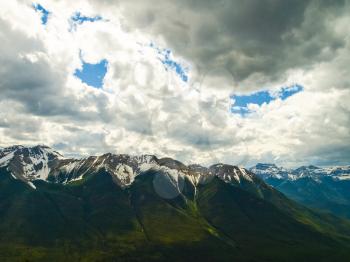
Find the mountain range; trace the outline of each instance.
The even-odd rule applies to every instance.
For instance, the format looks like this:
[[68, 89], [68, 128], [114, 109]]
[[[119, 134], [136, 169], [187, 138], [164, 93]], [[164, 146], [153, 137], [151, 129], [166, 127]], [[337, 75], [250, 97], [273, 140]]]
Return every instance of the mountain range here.
[[[255, 175], [251, 170], [227, 164], [217, 164], [207, 167], [196, 165], [187, 165], [170, 158], [158, 158], [152, 155], [134, 156], [110, 153], [78, 159], [66, 158], [51, 148], [41, 145], [32, 147], [13, 146], [0, 149], [0, 261], [187, 261], [193, 260], [211, 261], [350, 261], [350, 221], [333, 215], [316, 211], [299, 204], [278, 191], [278, 184], [264, 183], [270, 179], [283, 179], [261, 174]], [[282, 178], [286, 181], [299, 181], [294, 179]]]
[[318, 209], [322, 211], [329, 212], [339, 216], [350, 218], [350, 166], [328, 167], [323, 168], [315, 166], [304, 166], [294, 169], [288, 169], [271, 164], [262, 164], [260, 163], [249, 169], [253, 172], [267, 183], [283, 193], [288, 197], [311, 208]]
[[260, 177], [265, 180], [271, 178], [291, 181], [307, 177], [311, 178], [316, 181], [325, 177], [333, 178], [331, 179], [336, 180], [350, 180], [350, 166], [345, 166], [323, 167], [319, 167], [311, 165], [307, 166], [303, 166], [293, 169], [289, 168], [279, 167], [274, 164], [259, 163], [249, 169]]

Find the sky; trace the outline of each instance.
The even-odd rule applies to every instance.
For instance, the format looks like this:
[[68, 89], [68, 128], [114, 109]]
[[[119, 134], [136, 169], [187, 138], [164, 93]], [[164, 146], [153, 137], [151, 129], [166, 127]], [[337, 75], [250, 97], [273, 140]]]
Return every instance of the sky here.
[[288, 0], [284, 1], [266, 0], [220, 0], [216, 1], [200, 0], [148, 0], [76, 0], [47, 0], [39, 1], [13, 0], [0, 2], [0, 146], [47, 144], [67, 156], [86, 156], [106, 153], [149, 154], [172, 157], [187, 164], [196, 163], [207, 165], [219, 162], [249, 167], [258, 162], [273, 163], [288, 167], [312, 164], [322, 166], [350, 164], [350, 26], [350, 0]]

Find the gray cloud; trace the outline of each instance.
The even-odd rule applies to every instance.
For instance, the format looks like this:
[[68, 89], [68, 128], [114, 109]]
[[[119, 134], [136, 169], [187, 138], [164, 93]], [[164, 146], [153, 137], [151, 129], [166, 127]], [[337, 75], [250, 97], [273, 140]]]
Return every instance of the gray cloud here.
[[[308, 68], [319, 62], [329, 60], [334, 53], [345, 44], [343, 35], [336, 34], [332, 24], [333, 20], [347, 13], [349, 9], [348, 1], [304, 0], [277, 1], [273, 0], [264, 1], [256, 0], [240, 1], [236, 0], [208, 1], [141, 1], [136, 0], [132, 1], [117, 1], [126, 17], [124, 26], [150, 32], [154, 35], [162, 35], [170, 46], [176, 53], [184, 56], [205, 72], [221, 68], [227, 69], [233, 76], [237, 85], [253, 76], [259, 74], [259, 81], [255, 81], [256, 86], [245, 86], [245, 88], [253, 88], [258, 89], [272, 81], [282, 80], [287, 70], [295, 68]], [[105, 4], [114, 4], [114, 1], [101, 1]]]

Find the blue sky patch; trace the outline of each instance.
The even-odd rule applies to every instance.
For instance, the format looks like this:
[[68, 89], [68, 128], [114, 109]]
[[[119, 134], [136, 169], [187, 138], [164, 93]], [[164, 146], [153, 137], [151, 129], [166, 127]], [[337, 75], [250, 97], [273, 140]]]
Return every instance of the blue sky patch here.
[[288, 87], [282, 87], [280, 92], [279, 97], [283, 100], [284, 100], [293, 95], [299, 92], [303, 91], [303, 87], [301, 85], [295, 84], [295, 85]]
[[256, 104], [260, 106], [261, 105], [264, 103], [268, 103], [267, 104], [273, 100], [274, 100], [274, 96], [273, 98], [268, 91], [258, 91], [260, 92], [253, 93], [249, 95], [241, 95], [243, 96], [234, 95], [231, 97], [235, 100], [235, 104], [233, 105], [240, 107], [247, 107], [249, 103], [250, 104]]
[[264, 104], [268, 104], [272, 101], [278, 99], [285, 100], [299, 92], [303, 91], [303, 87], [297, 84], [289, 87], [283, 87], [279, 90], [278, 90], [277, 94], [267, 90], [260, 91], [246, 95], [233, 95], [230, 97], [233, 101], [233, 104], [231, 108], [231, 113], [237, 113], [243, 116], [251, 112], [248, 107], [249, 104], [254, 104], [260, 106]]
[[102, 88], [104, 78], [107, 71], [108, 61], [105, 59], [101, 60], [99, 63], [93, 64], [88, 63], [84, 62], [82, 58], [81, 59], [83, 64], [82, 69], [76, 69], [74, 73], [75, 76], [79, 78], [83, 82], [90, 86], [94, 87], [95, 88]]
[[174, 60], [172, 53], [170, 49], [161, 49], [157, 47], [152, 43], [151, 42], [150, 47], [155, 49], [156, 50], [159, 57], [159, 59], [164, 66], [166, 71], [171, 70], [175, 71], [182, 81], [187, 82], [188, 82], [188, 68], [183, 66], [182, 64]]
[[41, 14], [41, 20], [43, 25], [46, 25], [47, 23], [50, 12], [41, 5], [36, 3], [33, 3], [32, 5], [36, 12], [42, 13]]
[[102, 16], [99, 16], [99, 15], [91, 17], [83, 15], [79, 12], [76, 12], [71, 16], [70, 21], [70, 31], [76, 30], [77, 25], [80, 25], [86, 22], [91, 22], [102, 21]]

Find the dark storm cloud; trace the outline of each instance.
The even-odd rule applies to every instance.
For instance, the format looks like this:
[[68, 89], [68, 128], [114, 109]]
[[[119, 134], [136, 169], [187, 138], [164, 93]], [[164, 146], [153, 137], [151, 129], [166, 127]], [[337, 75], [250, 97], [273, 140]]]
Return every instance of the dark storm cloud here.
[[[288, 0], [284, 1], [270, 0], [253, 0], [241, 1], [237, 0], [205, 1], [194, 0], [190, 1], [136, 1], [118, 1], [126, 17], [125, 25], [147, 31], [155, 35], [161, 34], [177, 54], [183, 55], [204, 71], [210, 71], [219, 68], [225, 68], [233, 75], [234, 81], [238, 83], [257, 74], [268, 83], [275, 80], [281, 80], [288, 69], [299, 68], [308, 68], [321, 61], [332, 59], [332, 55], [335, 51], [344, 46], [344, 37], [337, 34], [332, 26], [332, 20], [342, 15], [348, 11], [348, 1], [344, 0], [335, 1], [321, 0]], [[106, 0], [101, 3], [112, 4], [116, 2]], [[252, 88], [262, 88], [257, 86]]]

